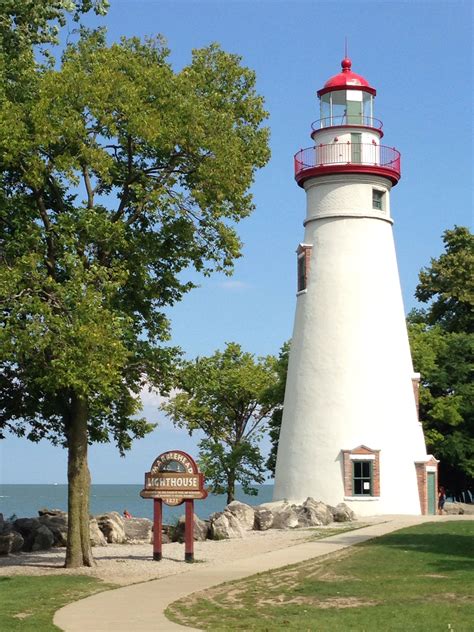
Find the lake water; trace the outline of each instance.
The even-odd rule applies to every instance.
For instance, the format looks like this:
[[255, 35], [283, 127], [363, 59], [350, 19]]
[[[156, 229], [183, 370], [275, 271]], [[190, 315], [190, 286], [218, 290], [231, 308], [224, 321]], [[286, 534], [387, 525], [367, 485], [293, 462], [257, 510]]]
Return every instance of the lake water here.
[[[67, 485], [10, 485], [0, 484], [0, 512], [7, 518], [14, 514], [18, 517], [36, 517], [39, 509], [43, 508], [67, 510]], [[90, 510], [93, 515], [111, 511], [117, 511], [121, 514], [125, 508], [135, 517], [142, 517], [153, 518], [153, 501], [149, 499], [142, 499], [139, 494], [143, 485], [91, 485]], [[194, 502], [195, 513], [202, 519], [206, 518], [213, 512], [222, 511], [226, 503], [226, 495], [210, 495], [204, 500], [198, 500]], [[258, 496], [246, 496], [240, 487], [236, 487], [236, 499], [254, 505], [272, 501], [273, 485], [258, 486]], [[169, 507], [164, 504], [164, 522], [168, 524], [184, 514], [184, 504], [177, 507]]]

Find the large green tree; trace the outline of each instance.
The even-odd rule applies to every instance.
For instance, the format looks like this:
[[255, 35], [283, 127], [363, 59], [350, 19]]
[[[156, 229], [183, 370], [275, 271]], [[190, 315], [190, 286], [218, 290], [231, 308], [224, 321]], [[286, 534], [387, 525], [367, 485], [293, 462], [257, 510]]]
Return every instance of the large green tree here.
[[205, 434], [199, 443], [199, 460], [202, 470], [211, 486], [213, 493], [227, 493], [227, 504], [235, 499], [235, 484], [240, 482], [246, 494], [256, 494], [257, 490], [252, 484], [264, 482], [264, 460], [259, 444], [275, 406], [272, 392], [278, 380], [276, 359], [272, 356], [256, 359], [252, 354], [244, 352], [237, 343], [228, 343], [223, 351], [217, 351], [211, 356], [198, 358], [194, 361], [185, 362], [179, 372], [177, 381], [178, 393], [161, 407], [178, 427], [187, 429], [190, 434], [200, 430]]
[[472, 485], [474, 476], [474, 394], [473, 379], [474, 331], [474, 237], [467, 227], [456, 227], [451, 230], [446, 230], [443, 236], [445, 251], [437, 258], [432, 258], [430, 266], [420, 272], [420, 281], [416, 289], [416, 296], [421, 302], [428, 303], [426, 308], [414, 310], [408, 316], [410, 341], [415, 370], [421, 372], [420, 401], [420, 418], [423, 423], [428, 447], [440, 460], [441, 481], [456, 494]]
[[269, 435], [271, 443], [271, 448], [266, 465], [274, 477], [275, 473], [278, 445], [282, 421], [284, 400], [287, 376], [290, 347], [291, 342], [287, 341], [281, 348], [276, 365], [276, 369], [278, 378], [270, 392], [270, 397], [275, 406], [269, 422]]
[[66, 566], [92, 565], [88, 528], [89, 486], [88, 443], [114, 440], [122, 452], [152, 428], [145, 420], [137, 418], [140, 390], [146, 386], [166, 390], [178, 351], [162, 344], [169, 336], [165, 310], [191, 288], [182, 272], [191, 266], [206, 275], [215, 270], [230, 272], [241, 247], [233, 225], [253, 210], [249, 189], [256, 169], [268, 161], [268, 130], [260, 126], [266, 115], [261, 97], [255, 91], [255, 74], [241, 65], [239, 57], [224, 52], [216, 45], [194, 51], [189, 65], [174, 73], [162, 39], [127, 39], [107, 46], [104, 32], [81, 30], [79, 39], [65, 48], [60, 64], [39, 62], [37, 45], [54, 42], [55, 33], [50, 20], [63, 21], [65, 9], [102, 9], [105, 3], [56, 1], [42, 2], [9, 3], [0, 21], [0, 324], [0, 428], [35, 441], [45, 438], [68, 448], [68, 498], [69, 526]]

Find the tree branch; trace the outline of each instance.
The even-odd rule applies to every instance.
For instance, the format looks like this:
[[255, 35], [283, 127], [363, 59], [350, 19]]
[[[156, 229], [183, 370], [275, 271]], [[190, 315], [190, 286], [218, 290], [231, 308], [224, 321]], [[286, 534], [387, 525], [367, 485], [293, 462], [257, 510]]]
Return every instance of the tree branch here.
[[46, 233], [47, 256], [46, 263], [49, 275], [53, 278], [55, 278], [55, 249], [53, 236], [54, 232], [48, 215], [42, 192], [38, 190], [33, 190], [34, 195], [38, 210], [44, 226]]
[[84, 164], [82, 169], [84, 181], [86, 188], [88, 201], [87, 206], [88, 209], [92, 209], [94, 206], [94, 190], [93, 190], [88, 169]]

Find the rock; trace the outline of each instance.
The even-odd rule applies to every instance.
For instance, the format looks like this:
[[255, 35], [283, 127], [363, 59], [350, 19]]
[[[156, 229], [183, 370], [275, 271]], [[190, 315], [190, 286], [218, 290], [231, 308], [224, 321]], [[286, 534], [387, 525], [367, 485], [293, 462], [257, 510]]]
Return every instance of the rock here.
[[107, 546], [107, 541], [104, 535], [100, 529], [97, 521], [93, 516], [89, 522], [89, 530], [90, 540], [91, 546]]
[[125, 535], [128, 542], [150, 542], [152, 531], [153, 522], [146, 518], [135, 518], [124, 519], [123, 522]]
[[49, 549], [53, 546], [54, 542], [54, 538], [53, 534], [49, 528], [45, 525], [41, 525], [33, 531], [34, 536], [34, 540], [30, 551], [36, 551]]
[[333, 516], [331, 511], [325, 504], [310, 497], [309, 496], [302, 506], [298, 507], [297, 511], [299, 526], [306, 527], [326, 525], [333, 522]]
[[244, 529], [249, 530], [254, 530], [255, 512], [254, 508], [247, 504], [237, 501], [233, 501], [229, 503], [225, 509], [225, 511], [229, 512], [234, 515], [243, 527]]
[[444, 511], [446, 514], [457, 515], [463, 515], [465, 512], [464, 508], [460, 503], [454, 502], [446, 502], [444, 506]]
[[[207, 539], [209, 532], [209, 524], [198, 517], [194, 513], [194, 518], [193, 537], [194, 541], [203, 541]], [[183, 515], [179, 517], [178, 522], [176, 526], [173, 531], [173, 535], [172, 539], [176, 542], [184, 542], [185, 536], [185, 516]]]
[[24, 540], [21, 534], [15, 531], [11, 530], [12, 531], [3, 531], [0, 535], [0, 555], [7, 555], [11, 553], [16, 553], [22, 550], [24, 544]]
[[294, 506], [285, 503], [279, 508], [273, 512], [273, 523], [272, 528], [281, 529], [286, 529], [295, 528], [299, 526], [299, 521], [297, 513]]
[[242, 538], [245, 532], [244, 528], [232, 513], [225, 511], [212, 514], [210, 517], [210, 538], [215, 540]]
[[110, 512], [108, 513], [96, 516], [96, 518], [99, 527], [108, 543], [123, 543], [126, 541], [126, 537], [124, 527], [124, 521], [118, 512]]
[[355, 515], [353, 511], [344, 503], [339, 503], [333, 510], [333, 517], [335, 522], [346, 522], [351, 521], [355, 519]]
[[11, 533], [2, 533], [0, 536], [0, 556], [4, 556], [8, 555], [12, 552], [13, 534]]
[[32, 549], [35, 539], [34, 532], [42, 526], [39, 519], [33, 518], [18, 518], [13, 523], [13, 530], [14, 530], [20, 533], [24, 540], [22, 550], [28, 552], [32, 551]]
[[64, 547], [67, 543], [67, 534], [68, 526], [67, 513], [63, 512], [52, 514], [54, 513], [46, 513], [40, 514], [39, 522], [44, 525], [53, 533], [54, 539], [53, 547]]
[[40, 517], [44, 516], [55, 517], [59, 517], [59, 516], [67, 519], [67, 512], [65, 512], [59, 509], [53, 509], [43, 508], [39, 510], [38, 509], [38, 514]]
[[274, 520], [272, 511], [264, 507], [256, 507], [255, 512], [254, 529], [258, 530], [263, 531], [270, 529], [273, 525]]

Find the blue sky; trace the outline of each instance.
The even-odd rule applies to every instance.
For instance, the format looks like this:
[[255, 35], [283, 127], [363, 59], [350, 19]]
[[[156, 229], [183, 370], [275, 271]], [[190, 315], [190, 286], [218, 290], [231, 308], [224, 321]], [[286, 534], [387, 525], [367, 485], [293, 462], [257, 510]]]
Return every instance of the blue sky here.
[[[406, 311], [416, 304], [413, 296], [419, 270], [442, 251], [441, 233], [456, 224], [472, 226], [472, 43], [472, 2], [448, 1], [433, 2], [337, 1], [329, 2], [273, 0], [111, 0], [111, 8], [105, 20], [89, 19], [89, 24], [106, 24], [111, 42], [122, 36], [164, 34], [171, 52], [171, 61], [177, 70], [190, 61], [191, 50], [218, 41], [225, 50], [242, 55], [243, 63], [257, 71], [257, 90], [264, 96], [270, 117], [272, 159], [259, 173], [252, 189], [257, 210], [239, 225], [238, 231], [244, 245], [242, 258], [237, 261], [233, 278], [212, 276], [170, 311], [174, 344], [180, 345], [189, 357], [209, 354], [233, 340], [257, 355], [276, 354], [284, 341], [291, 337], [295, 303], [295, 249], [302, 238], [306, 196], [293, 180], [293, 155], [299, 148], [311, 146], [310, 123], [319, 117], [316, 92], [329, 77], [339, 72], [347, 35], [353, 70], [366, 78], [377, 90], [375, 116], [384, 122], [384, 144], [398, 148], [402, 154], [402, 179], [391, 195], [392, 217]], [[135, 444], [128, 456], [121, 460], [113, 446], [91, 446], [90, 463], [93, 483], [139, 483], [155, 457], [166, 449], [181, 448], [196, 456], [195, 439], [173, 429], [157, 410], [156, 399], [147, 394], [144, 412], [151, 420], [160, 422], [157, 431]], [[66, 454], [61, 448], [10, 438], [0, 443], [0, 483], [66, 482]]]

